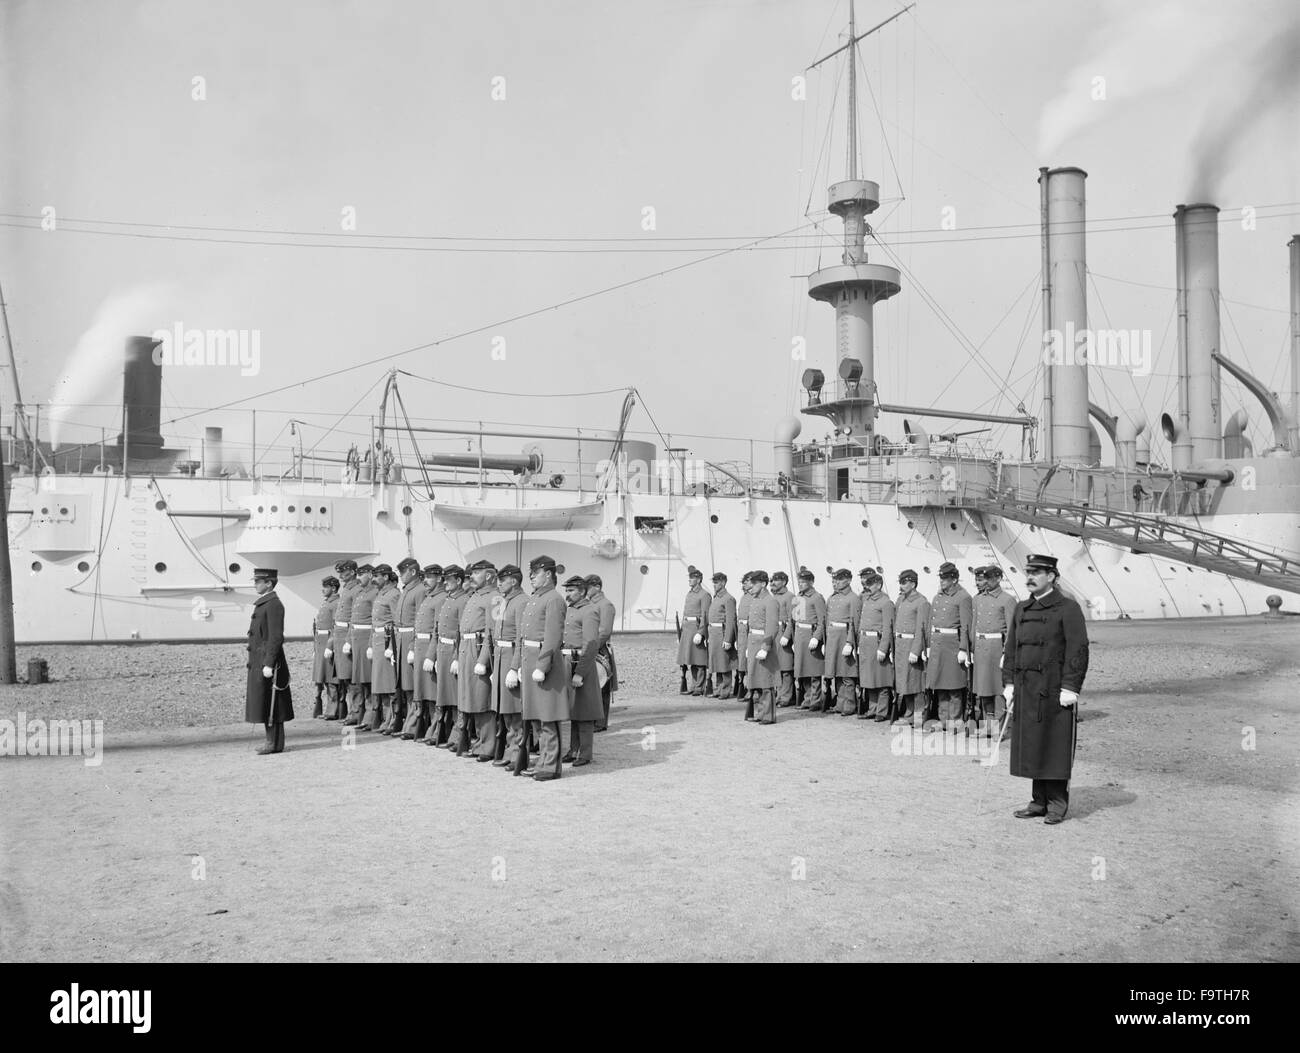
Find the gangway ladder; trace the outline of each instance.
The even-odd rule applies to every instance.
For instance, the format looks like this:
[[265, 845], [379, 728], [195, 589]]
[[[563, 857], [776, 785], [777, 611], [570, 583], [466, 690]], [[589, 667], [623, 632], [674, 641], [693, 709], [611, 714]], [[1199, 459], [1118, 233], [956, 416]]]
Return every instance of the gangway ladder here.
[[979, 512], [1089, 540], [1093, 540], [1154, 555], [1279, 590], [1300, 594], [1300, 555], [1288, 555], [1211, 532], [1177, 520], [1122, 510], [1099, 509], [1077, 504], [1046, 502], [1002, 497], [976, 500], [975, 507]]

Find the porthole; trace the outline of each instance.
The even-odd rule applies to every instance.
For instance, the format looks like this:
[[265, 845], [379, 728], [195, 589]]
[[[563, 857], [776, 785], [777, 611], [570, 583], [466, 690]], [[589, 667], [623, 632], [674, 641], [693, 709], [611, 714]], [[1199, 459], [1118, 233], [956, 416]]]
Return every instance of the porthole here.
[[907, 521], [907, 526], [909, 529], [913, 529], [914, 525], [913, 521], [908, 520], [910, 521]]
[[957, 528], [957, 524], [955, 522], [948, 524], [950, 525], [950, 529], [955, 531]]
[[878, 574], [879, 573], [883, 574], [883, 567], [881, 566], [876, 566], [875, 570]]
[[769, 525], [771, 521], [770, 516], [765, 515], [763, 518], [764, 525]]
[[1130, 568], [1126, 566], [1121, 567], [1125, 573], [1131, 573]]
[[264, 507], [262, 506], [258, 506], [257, 510], [259, 514], [263, 513], [264, 511]]
[[293, 505], [289, 505], [287, 510], [290, 514], [295, 512], [295, 506]]
[[930, 569], [927, 565], [923, 567], [923, 572], [927, 575], [931, 573]]
[[639, 569], [642, 575], [648, 575], [649, 571], [648, 565], [642, 564]]
[[563, 564], [559, 564], [556, 568], [557, 577], [565, 573], [566, 568]]
[[869, 528], [869, 522], [866, 518], [861, 521], [862, 528]]
[[89, 563], [83, 560], [77, 564], [77, 570], [82, 573], [85, 573], [89, 571], [90, 567]]
[[278, 512], [278, 506], [276, 505], [272, 505], [270, 510], [273, 514]]
[[42, 569], [42, 563], [39, 561], [32, 561], [31, 568], [32, 572], [40, 572]]
[[155, 502], [155, 509], [159, 511], [164, 510], [167, 506], [165, 500], [160, 499]]
[[41, 512], [42, 515], [49, 515], [49, 507], [42, 507]]
[[413, 510], [411, 506], [407, 505], [402, 508], [403, 515], [407, 516], [411, 515]]
[[1008, 569], [1010, 573], [1018, 573], [1017, 568], [1013, 566], [1009, 566]]
[[156, 573], [161, 574], [166, 572], [167, 568], [166, 564], [163, 562], [158, 562], [154, 565], [154, 569]]
[[1095, 573], [1095, 568], [1092, 566], [1088, 566], [1088, 570]]
[[1032, 532], [1036, 532], [1038, 528], [1034, 525], [1030, 525], [1029, 527], [1029, 531]]
[[821, 519], [818, 517], [814, 517], [813, 522], [813, 526], [821, 526]]
[[710, 515], [710, 522], [716, 525], [719, 521], [719, 517], [716, 514]]
[[66, 516], [70, 513], [67, 507], [60, 507], [60, 515]]
[[228, 569], [231, 574], [239, 574], [242, 568], [240, 564], [236, 562], [230, 564]]

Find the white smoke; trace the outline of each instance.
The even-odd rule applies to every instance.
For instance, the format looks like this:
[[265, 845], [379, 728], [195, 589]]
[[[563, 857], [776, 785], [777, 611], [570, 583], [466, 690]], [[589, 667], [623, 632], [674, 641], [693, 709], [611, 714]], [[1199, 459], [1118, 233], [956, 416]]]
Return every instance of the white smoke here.
[[1099, 8], [1094, 49], [1065, 76], [1060, 93], [1045, 105], [1040, 118], [1039, 149], [1043, 164], [1062, 163], [1055, 155], [1068, 141], [1099, 121], [1117, 116], [1135, 102], [1165, 91], [1177, 102], [1182, 119], [1173, 123], [1172, 132], [1182, 140], [1170, 146], [1189, 152], [1193, 167], [1187, 175], [1191, 200], [1213, 201], [1236, 145], [1283, 106], [1293, 105], [1300, 82], [1300, 8], [1288, 4], [1262, 5], [1252, 14], [1220, 0], [1166, 0], [1138, 5], [1125, 0], [1109, 0]]
[[[120, 401], [126, 339], [133, 335], [148, 335], [156, 329], [170, 327], [171, 322], [165, 308], [171, 296], [171, 286], [150, 285], [111, 295], [100, 305], [90, 326], [81, 336], [54, 388], [50, 410], [51, 440], [55, 449], [60, 445], [64, 428], [69, 420], [87, 415], [83, 407], [93, 403]], [[85, 437], [69, 436], [69, 442], [85, 441]]]

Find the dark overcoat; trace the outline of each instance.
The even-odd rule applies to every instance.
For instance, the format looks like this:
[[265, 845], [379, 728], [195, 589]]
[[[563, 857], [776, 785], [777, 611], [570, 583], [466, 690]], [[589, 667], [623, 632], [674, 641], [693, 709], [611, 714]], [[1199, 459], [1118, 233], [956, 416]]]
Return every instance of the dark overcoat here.
[[1003, 683], [1014, 685], [1010, 762], [1010, 775], [1047, 780], [1068, 780], [1071, 773], [1075, 743], [1077, 703], [1067, 707], [1060, 704], [1061, 690], [1081, 692], [1089, 661], [1089, 649], [1085, 619], [1078, 604], [1054, 588], [1040, 599], [1032, 597], [1017, 604], [1006, 638]]
[[[597, 674], [596, 659], [599, 648], [599, 610], [584, 598], [566, 608], [562, 642], [562, 648], [568, 671], [568, 684], [571, 720], [576, 721], [600, 721], [603, 716], [603, 702]], [[583, 677], [582, 687], [575, 687], [572, 683], [573, 674]]]
[[[258, 597], [254, 603], [248, 638], [248, 660], [245, 722], [266, 724], [277, 721], [288, 721], [294, 718], [289, 687], [290, 675], [283, 648], [285, 611], [282, 603], [273, 590]], [[274, 675], [270, 678], [263, 677], [263, 668], [270, 666]], [[274, 713], [271, 707], [274, 693]]]

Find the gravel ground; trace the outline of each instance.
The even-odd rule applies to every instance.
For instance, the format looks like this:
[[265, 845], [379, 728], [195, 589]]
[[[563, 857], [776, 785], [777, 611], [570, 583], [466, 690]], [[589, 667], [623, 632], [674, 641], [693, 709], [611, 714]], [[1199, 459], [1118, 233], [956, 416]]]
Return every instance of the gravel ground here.
[[261, 730], [241, 721], [245, 651], [240, 644], [39, 648], [56, 680], [44, 686], [0, 688], [0, 717], [104, 719], [108, 748], [99, 767], [74, 758], [0, 758], [0, 957], [12, 960], [571, 960], [694, 959], [785, 960], [1296, 960], [1300, 957], [1299, 618], [1091, 623], [1093, 667], [1085, 687], [1069, 820], [1055, 828], [1010, 817], [1028, 797], [1028, 783], [965, 754], [919, 755], [884, 725], [782, 710], [774, 728], [743, 723], [737, 703], [679, 697], [671, 638], [639, 635], [615, 640], [625, 689], [616, 695], [610, 731], [596, 737], [596, 764], [541, 785], [420, 746], [361, 735], [346, 749], [336, 725], [310, 720], [306, 643], [289, 645], [300, 718], [288, 726], [288, 753], [255, 758]]

